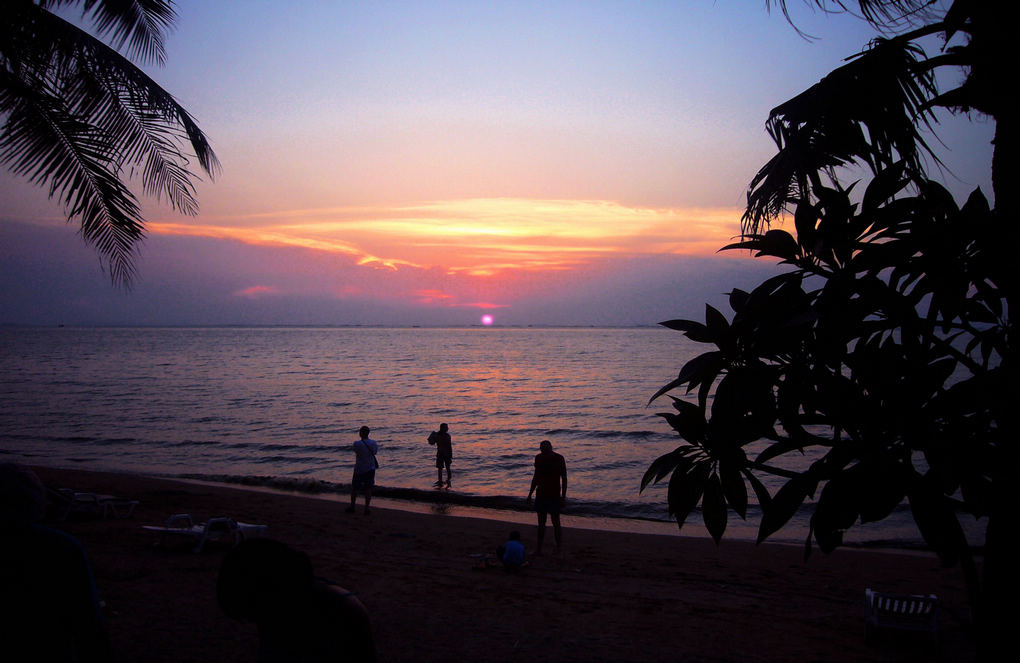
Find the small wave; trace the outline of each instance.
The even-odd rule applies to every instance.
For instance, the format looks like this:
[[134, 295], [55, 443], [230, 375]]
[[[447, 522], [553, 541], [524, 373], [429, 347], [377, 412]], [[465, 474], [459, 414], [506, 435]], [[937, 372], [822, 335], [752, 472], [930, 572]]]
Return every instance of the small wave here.
[[285, 466], [290, 464], [309, 463], [314, 463], [323, 460], [319, 457], [276, 454], [274, 455], [258, 456], [253, 458], [250, 456], [239, 457], [231, 460], [234, 462], [247, 462], [256, 465], [272, 465], [276, 464]]
[[299, 448], [306, 452], [313, 453], [335, 453], [340, 449], [340, 445], [301, 445]]
[[303, 448], [298, 445], [290, 444], [262, 444], [257, 447], [262, 451], [288, 451]]
[[197, 440], [187, 439], [172, 442], [162, 445], [167, 447], [174, 448], [201, 447], [215, 447], [220, 446], [224, 448], [247, 448], [251, 446], [249, 443], [236, 443], [232, 445], [224, 445], [223, 443], [212, 440]]
[[128, 437], [123, 437], [121, 438], [108, 438], [96, 439], [93, 443], [97, 446], [109, 446], [121, 444], [129, 444], [137, 442], [136, 438]]
[[240, 450], [247, 449], [253, 449], [258, 447], [257, 443], [247, 442], [236, 442], [227, 444], [225, 443], [220, 443], [223, 449], [236, 449]]
[[64, 442], [68, 442], [76, 444], [79, 443], [88, 443], [95, 442], [98, 438], [90, 436], [64, 436], [52, 438], [57, 441]]
[[[343, 434], [344, 431], [337, 430], [335, 424], [329, 423], [320, 423], [318, 424], [300, 424], [290, 427], [287, 434], [297, 436], [331, 434]], [[279, 427], [276, 422], [272, 422], [272, 427], [277, 430]]]
[[188, 474], [175, 475], [181, 478], [229, 484], [233, 484], [257, 487], [264, 487], [300, 493], [312, 494], [329, 493], [342, 493], [346, 488], [340, 484], [312, 478], [293, 478], [269, 476], [256, 476], [213, 474], [202, 474], [188, 473]]
[[[373, 489], [374, 496], [427, 504], [441, 503], [471, 507], [519, 512], [530, 512], [533, 508], [524, 497], [505, 495], [480, 495], [467, 492], [376, 485]], [[303, 477], [287, 477], [260, 475], [200, 474], [190, 473], [177, 475], [181, 478], [274, 489], [297, 493], [346, 495], [350, 490], [350, 484]], [[619, 502], [570, 499], [567, 504], [564, 514], [582, 516], [639, 519], [664, 521], [662, 509], [653, 505], [638, 505]]]
[[198, 424], [205, 424], [214, 423], [223, 419], [217, 416], [204, 416], [191, 419], [189, 423]]

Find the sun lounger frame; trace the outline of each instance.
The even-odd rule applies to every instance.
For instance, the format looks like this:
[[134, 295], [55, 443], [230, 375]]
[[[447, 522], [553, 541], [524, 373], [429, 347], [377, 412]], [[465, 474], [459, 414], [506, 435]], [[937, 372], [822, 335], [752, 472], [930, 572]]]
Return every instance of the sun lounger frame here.
[[104, 519], [125, 519], [131, 517], [139, 503], [137, 500], [126, 499], [110, 495], [74, 491], [64, 488], [50, 491], [51, 501], [61, 505], [61, 510], [58, 518], [61, 522], [66, 520], [74, 513], [100, 516]]
[[939, 601], [936, 595], [916, 595], [879, 592], [868, 588], [865, 593], [866, 611], [866, 633], [868, 641], [872, 641], [879, 630], [892, 631], [904, 631], [930, 634], [936, 647], [939, 639]]
[[204, 523], [194, 524], [191, 514], [176, 514], [169, 517], [164, 526], [142, 526], [146, 530], [158, 533], [160, 537], [156, 545], [164, 545], [167, 537], [186, 537], [196, 541], [192, 551], [199, 553], [203, 550], [206, 544], [211, 541], [227, 541], [234, 545], [248, 538], [257, 538], [263, 536], [266, 530], [266, 526], [239, 522], [227, 517], [221, 517], [211, 518]]

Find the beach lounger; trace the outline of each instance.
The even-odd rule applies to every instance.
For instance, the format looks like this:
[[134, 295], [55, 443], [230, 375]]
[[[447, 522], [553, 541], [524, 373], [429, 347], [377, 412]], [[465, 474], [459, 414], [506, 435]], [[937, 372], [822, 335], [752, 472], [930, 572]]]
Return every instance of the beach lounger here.
[[125, 519], [131, 517], [139, 503], [137, 500], [133, 500], [107, 495], [94, 495], [104, 519]]
[[268, 526], [237, 522], [231, 518], [221, 517], [212, 518], [203, 523], [194, 524], [190, 514], [176, 514], [169, 517], [164, 526], [142, 526], [145, 530], [158, 533], [160, 537], [156, 545], [164, 545], [168, 538], [186, 538], [195, 542], [193, 550], [197, 553], [201, 552], [208, 542], [227, 542], [234, 546], [245, 539], [263, 537]]
[[55, 508], [58, 520], [63, 521], [73, 514], [91, 515], [105, 519], [116, 518], [130, 518], [140, 502], [109, 495], [75, 491], [68, 489], [48, 489], [48, 495], [49, 501]]
[[939, 607], [938, 598], [934, 595], [913, 595], [878, 592], [868, 588], [866, 592], [866, 636], [868, 643], [873, 642], [878, 631], [893, 632], [911, 632], [931, 635], [933, 643], [937, 648], [939, 637]]

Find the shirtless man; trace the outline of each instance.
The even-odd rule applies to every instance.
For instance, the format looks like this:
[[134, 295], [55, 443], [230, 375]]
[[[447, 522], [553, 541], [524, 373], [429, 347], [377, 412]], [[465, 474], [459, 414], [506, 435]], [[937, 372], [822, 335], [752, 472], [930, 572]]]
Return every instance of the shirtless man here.
[[532, 496], [535, 492], [535, 505], [538, 521], [538, 529], [536, 555], [541, 554], [544, 537], [547, 516], [552, 520], [557, 553], [560, 551], [562, 539], [561, 533], [560, 510], [566, 498], [567, 490], [567, 475], [564, 456], [553, 452], [551, 442], [544, 439], [540, 444], [540, 453], [534, 458], [535, 469], [527, 500], [531, 502]]

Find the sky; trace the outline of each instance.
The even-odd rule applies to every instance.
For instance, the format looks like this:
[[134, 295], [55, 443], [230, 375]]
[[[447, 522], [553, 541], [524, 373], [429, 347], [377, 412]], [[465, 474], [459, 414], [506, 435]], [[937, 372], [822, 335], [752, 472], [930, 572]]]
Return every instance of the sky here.
[[[732, 287], [749, 289], [778, 268], [743, 252], [716, 252], [737, 235], [747, 183], [775, 151], [763, 127], [770, 109], [812, 85], [875, 35], [865, 23], [851, 16], [829, 15], [791, 3], [800, 36], [780, 14], [748, 0], [476, 2], [384, 2], [181, 0], [164, 67], [145, 66], [146, 71], [189, 110], [209, 137], [223, 167], [219, 177], [198, 182], [199, 215], [190, 218], [145, 200], [148, 235], [138, 252], [136, 281], [130, 290], [113, 287], [100, 261], [44, 191], [0, 171], [0, 324], [134, 325], [301, 324], [467, 325], [488, 314], [496, 325], [644, 325], [678, 317], [701, 317], [706, 301], [722, 308]], [[939, 128], [947, 185], [960, 198], [979, 186], [989, 191], [991, 123], [946, 117]]]

